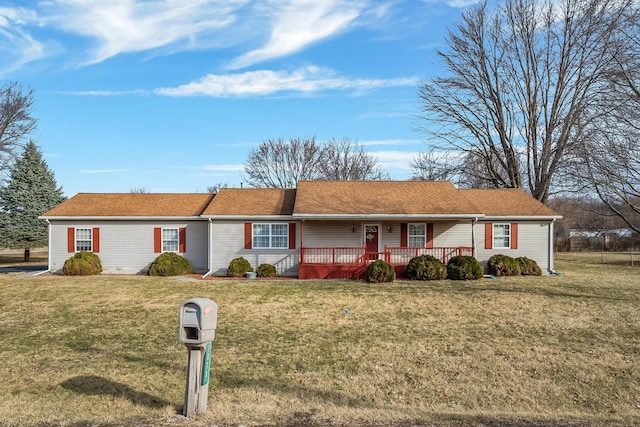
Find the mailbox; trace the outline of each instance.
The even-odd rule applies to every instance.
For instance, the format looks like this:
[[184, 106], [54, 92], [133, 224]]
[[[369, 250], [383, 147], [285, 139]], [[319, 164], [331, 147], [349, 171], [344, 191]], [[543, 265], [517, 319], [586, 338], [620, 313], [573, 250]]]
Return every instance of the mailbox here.
[[217, 306], [215, 302], [209, 299], [203, 298], [193, 298], [183, 302], [180, 306], [179, 313], [179, 338], [180, 342], [189, 345], [198, 345], [213, 341], [215, 338], [215, 331], [217, 323]]

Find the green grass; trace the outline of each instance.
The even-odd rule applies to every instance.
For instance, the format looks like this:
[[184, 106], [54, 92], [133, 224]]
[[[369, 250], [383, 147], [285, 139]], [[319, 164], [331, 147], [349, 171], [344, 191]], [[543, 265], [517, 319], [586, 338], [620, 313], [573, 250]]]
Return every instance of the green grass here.
[[217, 338], [213, 344], [208, 412], [188, 425], [387, 425], [391, 424], [458, 425], [569, 425], [640, 425], [640, 268], [563, 262], [556, 265], [562, 276], [453, 282], [370, 284], [346, 281], [289, 281], [233, 280], [186, 282], [174, 278], [124, 277], [0, 277], [0, 425], [174, 425], [183, 403], [187, 352], [177, 339], [178, 307], [183, 300], [196, 296], [214, 299], [219, 305]]

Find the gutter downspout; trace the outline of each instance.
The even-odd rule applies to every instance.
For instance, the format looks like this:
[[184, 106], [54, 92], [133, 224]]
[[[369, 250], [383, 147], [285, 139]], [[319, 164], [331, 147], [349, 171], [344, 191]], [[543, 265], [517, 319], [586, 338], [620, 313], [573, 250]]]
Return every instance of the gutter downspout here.
[[548, 271], [552, 274], [557, 274], [554, 270], [553, 258], [554, 240], [554, 224], [556, 220], [555, 218], [549, 223], [548, 250]]
[[37, 276], [51, 271], [51, 259], [52, 255], [51, 246], [51, 235], [52, 237], [51, 224], [48, 218], [44, 220], [47, 222], [48, 228], [48, 265], [46, 270], [39, 272], [36, 273], [32, 276]]
[[209, 269], [202, 277], [202, 279], [204, 279], [208, 276], [212, 275], [213, 271], [212, 264], [213, 264], [212, 257], [212, 218], [209, 218], [208, 225], [208, 237], [207, 241], [208, 259], [208, 269]]

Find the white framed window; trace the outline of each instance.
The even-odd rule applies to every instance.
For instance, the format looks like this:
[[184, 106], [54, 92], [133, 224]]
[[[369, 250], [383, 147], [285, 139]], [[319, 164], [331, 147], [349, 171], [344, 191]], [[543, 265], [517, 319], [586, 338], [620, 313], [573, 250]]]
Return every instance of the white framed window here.
[[162, 228], [162, 252], [179, 252], [179, 228]]
[[92, 252], [92, 228], [75, 228], [75, 246], [76, 252], [85, 251]]
[[409, 223], [407, 229], [408, 247], [426, 247], [426, 224], [422, 223]]
[[493, 224], [493, 249], [509, 249], [511, 246], [511, 224]]
[[273, 248], [284, 249], [288, 248], [288, 223], [252, 223], [252, 248], [275, 249]]

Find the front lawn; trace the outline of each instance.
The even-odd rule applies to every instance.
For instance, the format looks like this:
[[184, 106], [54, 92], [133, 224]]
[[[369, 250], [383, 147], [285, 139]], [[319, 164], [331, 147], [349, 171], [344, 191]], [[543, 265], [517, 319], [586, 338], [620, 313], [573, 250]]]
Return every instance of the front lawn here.
[[[189, 282], [173, 278], [121, 277], [0, 276], [0, 426], [89, 425], [392, 425], [585, 425], [640, 425], [640, 268], [561, 262], [556, 265], [562, 276], [485, 279], [475, 282], [398, 282], [391, 284], [370, 284], [347, 281], [292, 281], [230, 280]], [[214, 299], [219, 305], [217, 339], [213, 343], [208, 414], [188, 423], [178, 418], [184, 398], [187, 352], [177, 339], [178, 307], [183, 300], [196, 296]]]

